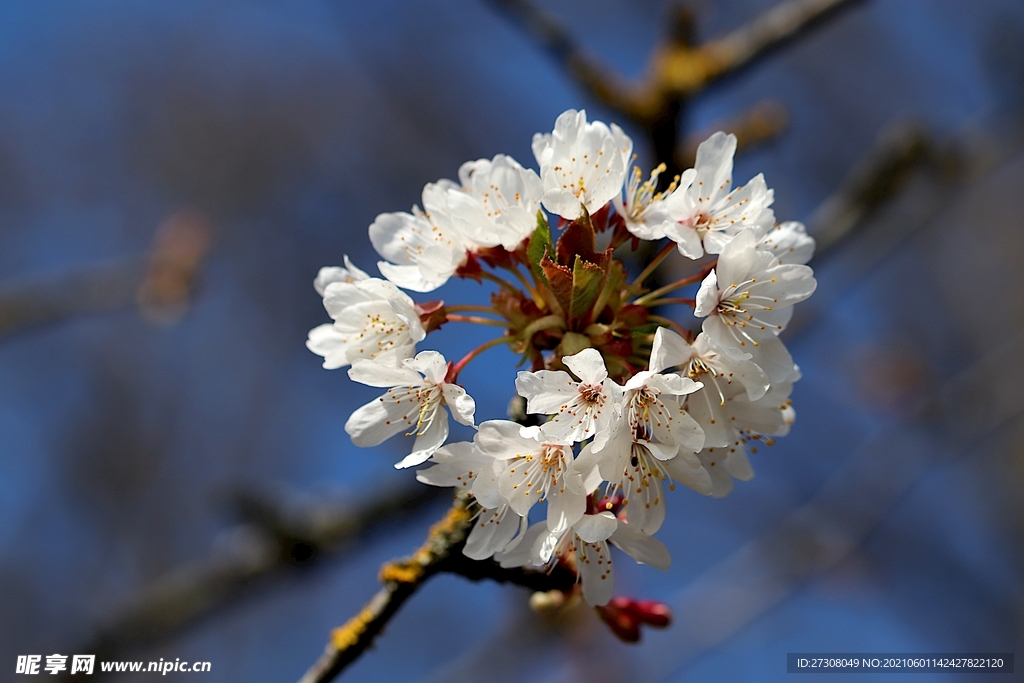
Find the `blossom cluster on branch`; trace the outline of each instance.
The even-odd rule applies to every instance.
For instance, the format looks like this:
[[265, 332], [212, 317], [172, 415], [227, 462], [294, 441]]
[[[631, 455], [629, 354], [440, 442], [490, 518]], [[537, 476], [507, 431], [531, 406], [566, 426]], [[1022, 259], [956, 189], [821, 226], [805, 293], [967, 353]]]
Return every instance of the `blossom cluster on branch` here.
[[[459, 169], [459, 181], [441, 180], [423, 188], [421, 209], [379, 215], [368, 230], [383, 278], [372, 277], [345, 258], [345, 267], [322, 268], [314, 283], [333, 322], [312, 329], [306, 346], [324, 358], [324, 368], [348, 367], [350, 379], [385, 391], [352, 414], [345, 426], [356, 446], [371, 447], [399, 434], [415, 438], [399, 469], [429, 463], [416, 474], [422, 483], [459, 488], [473, 495], [480, 510], [462, 552], [472, 559], [494, 558], [504, 567], [564, 565], [577, 573], [585, 601], [606, 606], [614, 595], [610, 544], [642, 563], [667, 569], [670, 553], [654, 536], [666, 517], [666, 495], [678, 482], [701, 494], [720, 497], [753, 474], [747, 453], [787, 432], [795, 416], [788, 397], [800, 371], [778, 336], [790, 319], [793, 305], [812, 295], [816, 283], [807, 264], [815, 245], [799, 222], [775, 222], [772, 193], [761, 174], [739, 187], [732, 182], [736, 137], [718, 132], [698, 147], [695, 164], [659, 192], [659, 167], [646, 180], [633, 164], [633, 142], [618, 126], [588, 121], [585, 112], [570, 110], [559, 116], [551, 133], [534, 135], [533, 146], [539, 173], [504, 155], [468, 162]], [[504, 344], [531, 367], [518, 373], [514, 386], [537, 425], [494, 419], [478, 424], [472, 441], [448, 443], [449, 417], [470, 427], [476, 424], [476, 403], [458, 382], [460, 371], [483, 351]], [[502, 332], [454, 363], [435, 350], [415, 350], [428, 334], [448, 322], [482, 324]], [[432, 292], [454, 276], [497, 283], [488, 304], [417, 303], [405, 291]], [[692, 274], [653, 289], [645, 286], [661, 263], [675, 251], [694, 263]], [[664, 244], [635, 275], [615, 253], [637, 249], [642, 241]], [[692, 324], [665, 316], [681, 306], [692, 311]], [[530, 523], [536, 504], [544, 503], [546, 518]]]

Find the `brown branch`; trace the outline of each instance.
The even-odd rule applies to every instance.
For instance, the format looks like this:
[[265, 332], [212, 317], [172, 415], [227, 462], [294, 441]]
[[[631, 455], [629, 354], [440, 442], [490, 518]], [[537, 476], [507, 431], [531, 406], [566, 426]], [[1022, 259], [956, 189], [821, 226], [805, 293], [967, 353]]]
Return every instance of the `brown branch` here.
[[737, 138], [737, 153], [746, 152], [778, 138], [786, 128], [789, 117], [786, 108], [777, 100], [762, 100], [738, 116], [716, 125], [712, 128], [693, 135], [688, 136], [681, 153], [683, 164], [687, 166], [693, 165], [698, 145], [718, 130], [732, 132]]
[[412, 556], [385, 564], [379, 573], [383, 586], [355, 617], [333, 631], [322, 655], [298, 683], [326, 683], [334, 678], [359, 657], [371, 646], [384, 627], [410, 597], [434, 575], [444, 572], [460, 575], [474, 581], [486, 579], [523, 586], [535, 591], [567, 590], [576, 584], [576, 573], [559, 565], [549, 572], [523, 568], [503, 568], [492, 560], [475, 561], [464, 556], [461, 550], [473, 522], [476, 505], [469, 496], [460, 495], [444, 518], [432, 527], [423, 545]]
[[169, 217], [158, 229], [152, 250], [146, 255], [88, 266], [67, 272], [18, 281], [0, 282], [0, 337], [47, 323], [56, 322], [79, 314], [111, 312], [138, 305], [144, 316], [156, 322], [171, 323], [179, 319], [185, 312], [203, 259], [208, 251], [211, 228], [203, 215], [193, 211], [182, 211]]
[[110, 660], [126, 650], [151, 645], [174, 635], [236, 601], [273, 577], [286, 575], [292, 570], [309, 567], [350, 547], [352, 543], [369, 532], [449, 495], [448, 491], [414, 483], [379, 495], [356, 505], [343, 507], [327, 504], [309, 505], [295, 508], [267, 496], [245, 495], [237, 502], [245, 522], [234, 535], [235, 542], [200, 561], [178, 568], [157, 581], [96, 629], [91, 639], [74, 651], [90, 652]]
[[549, 53], [555, 61], [559, 62], [571, 77], [601, 103], [618, 110], [629, 111], [633, 97], [629, 92], [629, 85], [579, 46], [568, 32], [555, 19], [526, 0], [491, 0], [496, 6], [521, 25], [539, 46]]
[[838, 190], [821, 204], [808, 220], [809, 229], [816, 239], [818, 255], [830, 250], [854, 232], [858, 225], [863, 225], [876, 209], [897, 195], [918, 168], [926, 164], [937, 162], [934, 138], [924, 126], [912, 121], [903, 121], [884, 130], [867, 153], [848, 175]]
[[708, 66], [704, 81], [700, 84], [701, 88], [750, 66], [793, 41], [802, 37], [841, 10], [851, 6], [861, 0], [786, 0], [754, 20], [723, 37], [703, 45], [700, 50]]
[[691, 152], [682, 148], [678, 140], [680, 124], [687, 102], [714, 83], [753, 65], [778, 49], [797, 39], [858, 0], [786, 0], [746, 25], [721, 38], [697, 45], [695, 39], [695, 22], [691, 11], [683, 7], [677, 8], [669, 22], [670, 29], [667, 41], [652, 52], [645, 77], [639, 82], [631, 83], [603, 65], [575, 42], [570, 33], [554, 19], [527, 0], [490, 0], [525, 28], [528, 34], [557, 61], [576, 82], [600, 102], [626, 115], [645, 131], [653, 147], [657, 163], [665, 163], [668, 169], [666, 180], [680, 172]]

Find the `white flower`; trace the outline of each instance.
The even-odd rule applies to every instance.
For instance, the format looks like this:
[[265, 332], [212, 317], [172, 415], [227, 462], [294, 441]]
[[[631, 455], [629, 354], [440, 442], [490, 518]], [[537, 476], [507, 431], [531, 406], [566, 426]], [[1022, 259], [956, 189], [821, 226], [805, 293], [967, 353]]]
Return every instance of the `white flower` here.
[[394, 365], [414, 354], [416, 343], [424, 338], [426, 333], [415, 310], [413, 300], [391, 283], [377, 278], [361, 278], [366, 275], [348, 263], [349, 268], [345, 276], [345, 269], [322, 269], [315, 283], [318, 288], [323, 287], [324, 307], [335, 323], [321, 325], [310, 331], [306, 347], [324, 358], [323, 367], [329, 369], [341, 368], [358, 359], [371, 359]]
[[440, 287], [466, 262], [467, 254], [480, 248], [501, 246], [513, 251], [535, 228], [542, 190], [541, 180], [534, 171], [526, 169], [506, 155], [497, 155], [492, 160], [482, 159], [464, 163], [459, 171], [461, 186], [447, 179], [427, 184], [422, 193], [423, 210], [413, 206], [413, 213], [389, 213], [379, 215], [369, 229], [372, 245], [388, 261], [377, 264], [381, 273], [399, 287], [426, 293]]
[[[734, 395], [727, 396], [724, 407], [712, 402], [702, 402], [695, 395], [688, 398], [687, 407], [709, 435], [725, 434], [724, 444], [716, 443], [707, 447], [697, 455], [711, 476], [712, 482], [711, 496], [720, 497], [727, 495], [733, 488], [732, 478], [747, 481], [754, 475], [746, 452], [756, 453], [758, 443], [770, 446], [774, 444], [773, 436], [784, 436], [796, 417], [789, 399], [793, 383], [788, 381], [774, 384], [762, 398], [752, 401], [739, 387], [733, 387], [728, 391]], [[710, 423], [716, 420], [718, 427]]]
[[547, 523], [551, 530], [560, 531], [575, 523], [583, 514], [586, 508], [586, 493], [582, 474], [574, 466], [571, 444], [551, 442], [545, 439], [538, 428], [523, 428], [515, 422], [496, 420], [482, 423], [475, 440], [480, 450], [501, 461], [497, 476], [498, 492], [520, 516], [526, 517], [535, 503], [544, 501], [548, 502]]
[[666, 231], [675, 221], [670, 214], [666, 200], [675, 188], [675, 184], [663, 193], [657, 192], [658, 176], [667, 169], [664, 163], [652, 171], [649, 180], [643, 182], [641, 170], [634, 165], [625, 189], [625, 201], [618, 195], [613, 200], [616, 210], [622, 217], [629, 232], [636, 237], [646, 240], [658, 240], [666, 236]]
[[542, 370], [535, 372], [519, 372], [515, 384], [518, 393], [527, 399], [527, 412], [554, 415], [540, 427], [545, 438], [554, 442], [567, 443], [577, 442], [593, 436], [595, 449], [601, 449], [607, 441], [620, 415], [623, 388], [609, 378], [604, 361], [599, 351], [589, 348], [562, 359], [564, 364], [582, 381], [576, 382], [567, 372]]
[[371, 361], [355, 361], [348, 373], [353, 381], [377, 387], [390, 387], [384, 395], [357, 409], [347, 421], [345, 428], [356, 445], [362, 447], [376, 446], [403, 430], [409, 430], [405, 435], [417, 437], [412, 452], [395, 466], [403, 468], [419, 464], [428, 459], [447, 439], [449, 429], [446, 405], [457, 422], [472, 426], [476, 402], [459, 386], [445, 381], [447, 365], [443, 356], [435, 351], [422, 351], [413, 359], [403, 360], [403, 367], [390, 367]]
[[771, 382], [785, 381], [793, 375], [794, 367], [791, 356], [776, 336], [785, 326], [792, 314], [791, 306], [809, 297], [817, 287], [812, 270], [808, 266], [795, 264], [780, 264], [772, 253], [756, 249], [758, 236], [752, 231], [744, 231], [734, 238], [722, 251], [716, 267], [701, 284], [696, 297], [695, 316], [708, 316], [702, 328], [720, 347], [738, 347], [752, 355], [752, 360], [764, 370]]
[[575, 525], [560, 532], [552, 532], [543, 524], [533, 525], [516, 547], [497, 556], [502, 567], [522, 566], [529, 563], [542, 567], [564, 558], [574, 565], [582, 583], [583, 597], [592, 606], [604, 605], [610, 600], [614, 589], [614, 579], [608, 543], [614, 544], [638, 562], [664, 570], [670, 566], [671, 558], [665, 546], [658, 540], [643, 534], [633, 526], [621, 522], [610, 512], [606, 511], [595, 514], [585, 514]]
[[815, 239], [806, 233], [806, 228], [802, 223], [795, 221], [789, 221], [776, 225], [767, 232], [758, 244], [757, 249], [772, 253], [780, 264], [806, 264], [813, 255], [815, 247]]
[[459, 170], [461, 189], [449, 189], [447, 200], [452, 219], [469, 246], [492, 247], [499, 245], [512, 252], [535, 230], [543, 187], [539, 176], [531, 169], [525, 169], [511, 157], [499, 154], [491, 160], [483, 159], [467, 162]]
[[414, 206], [412, 213], [388, 213], [379, 215], [369, 229], [370, 240], [377, 252], [388, 261], [378, 263], [379, 270], [388, 280], [403, 288], [420, 292], [432, 291], [445, 283], [465, 261], [468, 247], [465, 238], [453, 223], [448, 202], [449, 190], [458, 189], [450, 180], [425, 185], [422, 196], [425, 211]]
[[602, 122], [587, 122], [586, 111], [569, 110], [558, 116], [552, 134], [536, 134], [533, 139], [533, 150], [540, 168], [540, 177], [544, 187], [543, 205], [548, 210], [570, 220], [578, 218], [585, 210], [592, 214], [620, 194], [632, 151], [632, 141], [617, 125], [612, 124], [610, 128]]
[[667, 209], [676, 222], [665, 228], [665, 234], [677, 243], [680, 253], [692, 259], [699, 259], [704, 253], [717, 254], [743, 229], [754, 229], [759, 239], [774, 223], [774, 214], [768, 207], [773, 203], [773, 193], [766, 185], [762, 175], [755, 176], [746, 186], [732, 189], [733, 156], [736, 148], [736, 136], [717, 132], [700, 145], [696, 155], [695, 167], [684, 172], [680, 179], [678, 188], [666, 200]]
[[343, 256], [345, 267], [339, 267], [335, 266], [327, 267], [322, 267], [314, 281], [314, 288], [321, 296], [325, 295], [326, 287], [330, 284], [336, 282], [345, 282], [351, 284], [360, 281], [370, 279], [369, 275], [354, 265], [346, 254]]
[[[521, 538], [527, 527], [527, 517], [521, 517], [502, 499], [498, 489], [497, 478], [504, 465], [502, 460], [481, 450], [478, 443], [479, 431], [473, 442], [459, 442], [446, 445], [436, 450], [431, 457], [432, 466], [418, 471], [417, 478], [421, 482], [437, 486], [451, 486], [470, 491], [481, 506], [462, 552], [472, 559], [482, 560], [510, 547], [515, 539]], [[482, 431], [488, 427], [486, 422], [481, 425]]]
[[702, 389], [690, 395], [686, 400], [687, 407], [699, 406], [700, 414], [707, 417], [699, 421], [705, 437], [705, 446], [726, 446], [731, 438], [728, 428], [728, 419], [722, 411], [726, 404], [727, 398], [738, 393], [733, 387], [734, 382], [744, 390], [749, 400], [755, 401], [763, 396], [770, 386], [769, 379], [763, 370], [751, 360], [751, 355], [737, 348], [719, 346], [705, 333], [701, 333], [691, 345], [676, 333], [666, 330], [663, 347], [666, 365], [679, 368], [681, 373], [703, 384]]

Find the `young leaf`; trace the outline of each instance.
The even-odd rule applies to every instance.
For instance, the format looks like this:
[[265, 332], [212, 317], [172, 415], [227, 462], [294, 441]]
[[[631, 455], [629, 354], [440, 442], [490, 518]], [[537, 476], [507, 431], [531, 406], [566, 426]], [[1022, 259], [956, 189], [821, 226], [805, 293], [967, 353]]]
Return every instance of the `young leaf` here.
[[584, 260], [577, 254], [572, 273], [572, 284], [571, 299], [568, 311], [570, 323], [581, 319], [590, 312], [593, 304], [601, 288], [604, 278], [604, 269], [598, 265]]
[[544, 281], [544, 269], [540, 266], [545, 254], [554, 254], [554, 245], [551, 238], [550, 228], [542, 212], [538, 210], [537, 215], [537, 226], [529, 239], [527, 254], [531, 270], [538, 279]]

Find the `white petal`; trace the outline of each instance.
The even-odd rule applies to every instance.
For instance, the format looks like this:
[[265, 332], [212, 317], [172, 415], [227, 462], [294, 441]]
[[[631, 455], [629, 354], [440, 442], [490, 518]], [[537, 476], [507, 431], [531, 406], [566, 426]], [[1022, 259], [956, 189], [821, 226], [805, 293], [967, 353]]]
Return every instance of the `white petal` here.
[[691, 453], [682, 453], [677, 457], [665, 463], [666, 470], [672, 479], [703, 495], [711, 494], [713, 487], [712, 478], [699, 459]]
[[563, 362], [582, 382], [590, 384], [599, 384], [609, 377], [603, 358], [598, 350], [593, 348], [587, 348], [573, 355], [563, 357]]
[[719, 297], [718, 280], [716, 270], [712, 270], [702, 282], [696, 296], [696, 304], [694, 314], [697, 317], [705, 317], [714, 313], [717, 308], [719, 301]]
[[457, 385], [446, 383], [442, 387], [446, 403], [448, 406], [454, 419], [461, 424], [468, 426], [474, 426], [475, 400], [465, 392], [463, 388]]
[[336, 330], [333, 324], [324, 324], [312, 329], [309, 333], [306, 345], [309, 350], [324, 358], [323, 367], [327, 369], [336, 369], [349, 364], [346, 354], [347, 346], [343, 335]]
[[577, 567], [583, 586], [583, 596], [586, 602], [593, 606], [605, 605], [611, 599], [614, 588], [614, 578], [612, 570], [611, 560], [606, 543], [602, 541], [598, 543], [585, 543], [577, 550]]
[[586, 514], [573, 526], [574, 530], [585, 542], [592, 543], [607, 540], [615, 530], [618, 522], [614, 515], [608, 511], [595, 514]]
[[510, 542], [520, 528], [520, 520], [519, 516], [509, 512], [506, 507], [495, 510], [483, 510], [480, 515], [474, 522], [473, 526], [463, 550], [464, 555], [475, 560], [484, 560], [503, 550]]
[[442, 446], [448, 437], [449, 429], [447, 413], [438, 408], [437, 413], [425, 431], [417, 437], [414, 443], [412, 452], [401, 461], [395, 465], [396, 470], [417, 465], [427, 460], [438, 448]]
[[379, 445], [384, 441], [407, 428], [416, 421], [409, 422], [405, 413], [408, 406], [400, 406], [393, 403], [383, 401], [379, 398], [373, 400], [354, 411], [345, 424], [345, 430], [351, 437], [354, 444], [360, 447], [373, 447]]
[[650, 363], [649, 367], [652, 372], [659, 373], [668, 368], [679, 366], [689, 361], [693, 354], [693, 350], [683, 337], [669, 328], [659, 327], [656, 331], [651, 353]]
[[628, 524], [620, 524], [610, 539], [610, 542], [618, 547], [633, 558], [636, 562], [648, 565], [661, 570], [668, 570], [671, 564], [671, 557], [665, 545], [651, 536], [643, 534], [637, 529]]
[[354, 361], [348, 372], [349, 378], [356, 382], [370, 386], [379, 387], [414, 387], [423, 385], [423, 378], [413, 370], [405, 367], [392, 367], [386, 364], [373, 360], [359, 359]]
[[553, 487], [548, 499], [547, 522], [549, 530], [556, 533], [564, 531], [581, 519], [586, 510], [586, 495], [581, 492], [574, 493], [566, 489], [563, 493]]

